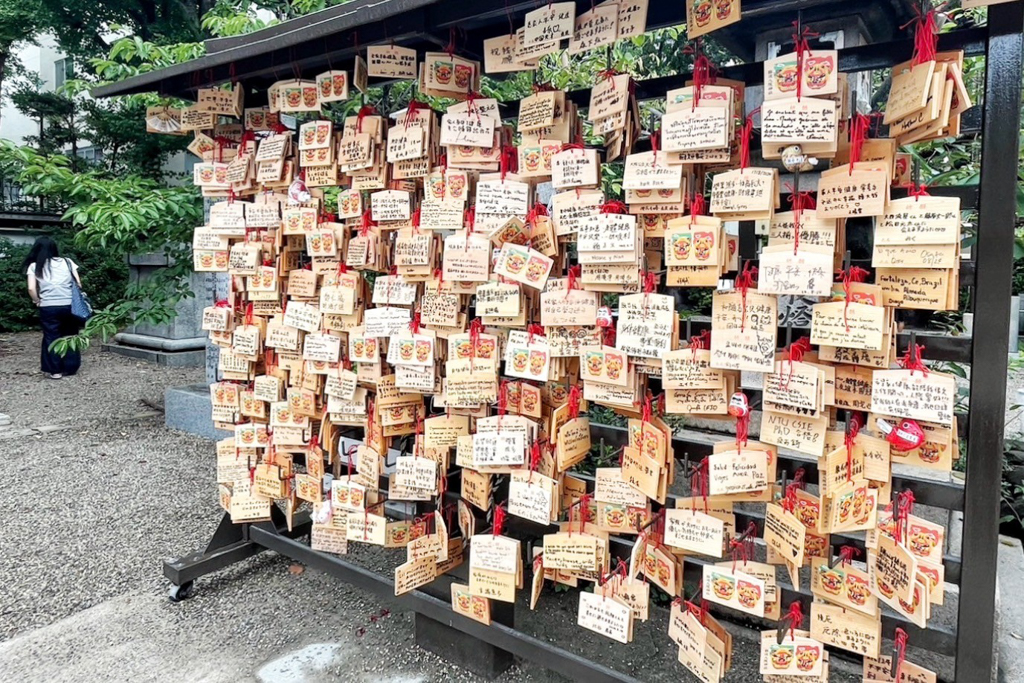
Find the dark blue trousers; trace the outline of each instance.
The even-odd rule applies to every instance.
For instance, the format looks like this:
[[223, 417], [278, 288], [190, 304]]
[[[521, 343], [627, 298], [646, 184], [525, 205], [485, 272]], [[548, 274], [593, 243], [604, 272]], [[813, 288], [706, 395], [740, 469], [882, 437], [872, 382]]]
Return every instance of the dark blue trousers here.
[[81, 329], [81, 321], [72, 315], [70, 305], [64, 306], [43, 306], [39, 308], [40, 319], [43, 333], [41, 352], [41, 368], [44, 373], [55, 374], [74, 375], [79, 369], [81, 362], [80, 352], [76, 351], [70, 351], [63, 357], [49, 350], [49, 346], [57, 339], [75, 334]]

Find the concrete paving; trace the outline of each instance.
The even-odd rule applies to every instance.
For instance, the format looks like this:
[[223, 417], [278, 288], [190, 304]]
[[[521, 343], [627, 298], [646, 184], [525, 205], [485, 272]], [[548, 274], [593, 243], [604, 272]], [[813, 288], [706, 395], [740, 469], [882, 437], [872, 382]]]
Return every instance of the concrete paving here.
[[998, 662], [1000, 683], [1014, 683], [1024, 680], [1024, 602], [1018, 598], [1024, 593], [1024, 554], [1020, 540], [1001, 536], [998, 558], [998, 584], [997, 591], [1000, 598], [998, 622]]
[[[293, 683], [345, 679], [353, 683], [475, 680], [410, 644], [411, 620], [401, 613], [371, 624], [366, 617], [376, 607], [322, 577], [291, 577], [281, 562], [269, 562], [245, 577], [236, 577], [235, 587], [208, 587], [206, 599], [197, 595], [192, 602], [173, 605], [163, 595], [135, 590], [0, 644], [0, 668], [6, 681], [153, 681]], [[317, 593], [324, 595], [307, 609], [296, 609], [293, 597], [308, 601]], [[353, 625], [366, 630], [362, 636], [355, 636]]]
[[[311, 570], [295, 573], [291, 561], [268, 552], [198, 581], [196, 597], [176, 605], [169, 602], [160, 563], [203, 546], [221, 517], [214, 482], [213, 442], [165, 428], [158, 407], [165, 388], [202, 381], [201, 370], [158, 367], [96, 350], [86, 351], [82, 371], [74, 378], [54, 382], [37, 373], [38, 335], [20, 334], [0, 338], [0, 409], [13, 422], [0, 433], [0, 456], [7, 465], [8, 486], [0, 501], [0, 518], [5, 519], [0, 548], [0, 681], [40, 682], [155, 681], [297, 683], [350, 679], [355, 682], [474, 681], [479, 679], [418, 648], [413, 641], [412, 617], [392, 604]], [[543, 638], [590, 655], [646, 681], [676, 681], [689, 676], [676, 661], [663, 612], [641, 627], [632, 646], [620, 646], [575, 627], [575, 595], [547, 590], [537, 613], [524, 615], [519, 626]], [[759, 681], [755, 643], [738, 643], [731, 681]], [[566, 680], [528, 662], [520, 662], [499, 680], [505, 682]], [[349, 556], [379, 569], [396, 564], [399, 552], [362, 548]], [[751, 632], [737, 628], [736, 636], [751, 637]]]

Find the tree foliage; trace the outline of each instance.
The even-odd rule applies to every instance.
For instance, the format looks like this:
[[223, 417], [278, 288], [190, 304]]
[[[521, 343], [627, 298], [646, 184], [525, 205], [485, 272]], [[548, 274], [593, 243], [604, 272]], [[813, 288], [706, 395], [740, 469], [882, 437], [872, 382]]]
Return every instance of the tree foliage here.
[[[8, 141], [0, 141], [0, 173], [20, 185], [24, 195], [40, 199], [60, 208], [72, 223], [74, 248], [120, 259], [132, 254], [159, 252], [167, 256], [170, 264], [142, 283], [131, 283], [114, 298], [103, 296], [96, 302], [102, 306], [78, 335], [57, 341], [56, 349], [84, 348], [95, 335], [107, 338], [130, 323], [160, 323], [172, 320], [177, 302], [190, 295], [188, 276], [191, 272], [190, 243], [193, 228], [203, 222], [200, 192], [192, 186], [167, 186], [163, 166], [170, 153], [186, 148], [188, 137], [151, 135], [145, 132], [145, 108], [161, 101], [156, 95], [135, 95], [96, 101], [84, 94], [98, 83], [116, 81], [204, 55], [203, 38], [248, 33], [306, 10], [287, 2], [160, 2], [105, 0], [89, 3], [59, 4], [50, 0], [29, 0], [20, 4], [0, 0], [0, 80], [4, 72], [4, 58], [20, 43], [30, 41], [40, 30], [52, 33], [63, 50], [89, 68], [56, 92], [42, 92], [37, 81], [28, 81], [14, 93], [14, 103], [26, 115], [45, 122], [42, 134], [28, 138], [29, 147], [18, 147]], [[99, 153], [100, 161], [88, 163], [74, 153], [86, 143]], [[270, 9], [278, 19], [267, 20], [257, 16], [256, 7]], [[108, 45], [106, 36], [112, 32], [123, 34]], [[23, 296], [23, 288], [16, 287], [11, 296]]]
[[130, 283], [121, 298], [96, 313], [77, 336], [58, 340], [56, 350], [85, 348], [92, 337], [100, 336], [105, 339], [131, 323], [161, 324], [174, 318], [176, 303], [190, 295], [188, 276], [191, 272], [190, 243], [193, 228], [202, 222], [203, 212], [198, 190], [191, 186], [167, 187], [156, 181], [138, 176], [112, 177], [100, 170], [75, 172], [68, 157], [57, 154], [42, 154], [28, 147], [19, 147], [4, 139], [0, 144], [0, 171], [16, 180], [29, 195], [63, 201], [67, 206], [64, 216], [75, 229], [74, 244], [79, 248], [125, 257], [131, 254], [163, 252], [171, 264], [143, 283]]
[[[116, 81], [202, 56], [206, 52], [202, 39], [247, 34], [275, 23], [341, 3], [336, 0], [179, 0], [170, 3], [104, 0], [81, 6], [76, 1], [57, 17], [57, 0], [32, 0], [16, 5], [0, 0], [0, 61], [3, 47], [31, 38], [34, 31], [46, 28], [58, 36], [62, 48], [80, 57], [87, 70], [56, 95], [27, 91], [18, 93], [18, 106], [50, 121], [46, 136], [34, 142], [36, 152], [7, 145], [0, 148], [0, 170], [16, 173], [26, 193], [63, 202], [69, 218], [79, 230], [75, 244], [126, 254], [161, 250], [173, 257], [173, 266], [141, 288], [129, 288], [124, 298], [102, 311], [73, 344], [84, 344], [89, 334], [108, 334], [132, 320], [155, 321], [168, 318], [179, 298], [187, 293], [184, 276], [191, 270], [186, 247], [193, 227], [201, 222], [201, 204], [194, 188], [165, 187], [162, 166], [169, 153], [184, 148], [187, 137], [147, 135], [144, 126], [145, 107], [163, 101], [155, 95], [134, 95], [96, 102], [81, 94], [98, 83]], [[578, 55], [562, 52], [542, 58], [538, 70], [482, 80], [483, 95], [508, 102], [523, 98], [539, 81], [566, 90], [589, 88], [606, 68], [645, 79], [689, 71], [694, 63], [683, 25], [658, 30]], [[941, 140], [915, 146], [925, 180], [946, 185], [977, 182], [978, 156], [974, 140]], [[325, 106], [325, 115], [338, 120], [355, 112], [364, 100], [386, 113], [402, 108], [417, 94], [412, 82], [371, 88], [364, 97]], [[59, 153], [83, 139], [103, 152], [99, 164], [87, 165]], [[945, 31], [980, 20], [983, 12], [952, 10]], [[704, 49], [716, 64], [728, 64], [732, 56], [711, 38], [704, 41]], [[662, 103], [655, 101], [642, 104], [641, 123], [647, 129], [655, 125]], [[964, 72], [968, 83], [977, 84], [984, 67], [981, 58], [968, 59]], [[602, 181], [610, 196], [621, 195], [621, 179], [612, 167]], [[880, 73], [876, 94], [884, 104], [887, 74]], [[108, 45], [104, 32], [112, 29], [119, 36]], [[26, 16], [27, 31], [19, 31], [19, 17]], [[430, 105], [443, 108], [448, 101], [431, 99]]]
[[202, 17], [201, 25], [204, 31], [215, 37], [237, 36], [253, 32], [279, 23], [278, 19], [267, 21], [260, 18], [256, 11], [257, 5], [238, 5], [222, 1], [217, 3], [207, 14]]
[[23, 65], [16, 59], [15, 52], [20, 46], [34, 42], [41, 27], [39, 3], [34, 0], [0, 0], [0, 100], [5, 99], [13, 75], [20, 75], [23, 71]]

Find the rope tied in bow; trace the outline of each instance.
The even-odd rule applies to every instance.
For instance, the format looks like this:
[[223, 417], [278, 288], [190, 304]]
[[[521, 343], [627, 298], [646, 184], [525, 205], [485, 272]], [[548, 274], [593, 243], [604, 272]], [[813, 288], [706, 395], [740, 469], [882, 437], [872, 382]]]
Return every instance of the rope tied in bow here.
[[478, 348], [481, 334], [483, 330], [483, 324], [481, 318], [475, 318], [470, 324], [469, 332], [471, 345], [474, 357], [475, 356]]
[[848, 164], [849, 175], [852, 175], [855, 164], [861, 160], [864, 144], [867, 138], [870, 125], [870, 117], [856, 112], [851, 119], [850, 126], [850, 139], [849, 166]]
[[699, 37], [695, 42], [694, 46], [688, 46], [683, 50], [684, 54], [690, 54], [694, 55], [693, 73], [693, 85], [694, 91], [692, 103], [692, 109], [696, 108], [702, 98], [703, 88], [708, 85], [712, 84], [715, 80], [715, 66], [702, 50], [702, 42]]
[[407, 130], [412, 120], [413, 121], [416, 117], [418, 112], [422, 110], [427, 110], [430, 108], [428, 104], [416, 99], [412, 99], [409, 103], [406, 112], [404, 126]]
[[799, 33], [795, 30], [792, 36], [795, 45], [795, 49], [797, 57], [797, 96], [798, 102], [801, 100], [805, 58], [810, 51], [809, 38], [815, 38], [820, 35], [805, 26], [801, 27], [800, 22], [796, 21], [792, 23]]
[[583, 134], [577, 131], [574, 141], [570, 143], [564, 143], [559, 151], [578, 150], [582, 150], [586, 149], [582, 135]]
[[839, 556], [840, 560], [840, 564], [844, 567], [848, 566], [854, 558], [858, 557], [863, 553], [860, 549], [853, 546], [845, 545], [840, 548]]
[[612, 347], [616, 346], [616, 328], [612, 325], [603, 328], [602, 333], [602, 345]]
[[785, 491], [780, 503], [781, 507], [785, 510], [791, 513], [794, 513], [798, 503], [796, 492], [802, 489], [802, 484], [794, 481], [786, 485]]
[[844, 290], [844, 324], [846, 332], [850, 332], [850, 326], [848, 320], [848, 306], [853, 302], [852, 283], [859, 283], [864, 282], [869, 274], [868, 271], [857, 266], [853, 266], [840, 272]]
[[233, 146], [233, 140], [223, 135], [219, 135], [214, 138], [217, 148], [217, 158], [218, 162], [223, 162], [223, 149]]
[[754, 539], [757, 533], [757, 528], [755, 522], [750, 522], [746, 530], [738, 536], [733, 537], [730, 541], [731, 554], [732, 558], [732, 571], [736, 572], [737, 560], [741, 558], [744, 566], [754, 554]]
[[503, 183], [508, 173], [516, 173], [518, 170], [518, 155], [515, 147], [511, 145], [503, 145], [499, 159], [500, 165], [500, 177]]
[[910, 490], [905, 490], [897, 494], [896, 498], [890, 503], [887, 509], [892, 512], [894, 525], [893, 530], [894, 540], [898, 543], [904, 543], [908, 538], [909, 517], [913, 512], [915, 500], [914, 493]]
[[922, 7], [915, 5], [916, 18], [911, 21], [915, 26], [914, 50], [911, 62], [914, 66], [936, 60], [938, 43], [938, 24], [936, 20], [936, 10], [932, 7], [922, 14]]
[[498, 430], [500, 433], [500, 420], [507, 413], [508, 401], [508, 388], [510, 381], [504, 378], [499, 385], [497, 406], [498, 408]]
[[600, 212], [603, 214], [628, 214], [628, 208], [626, 204], [617, 200], [611, 200], [600, 205]]
[[799, 247], [801, 232], [801, 226], [802, 214], [805, 209], [813, 210], [817, 207], [814, 199], [810, 192], [806, 191], [799, 191], [799, 188], [794, 188], [788, 199], [790, 205], [794, 215], [794, 255], [796, 255]]
[[581, 289], [580, 281], [581, 273], [581, 265], [570, 266], [567, 274], [566, 299], [568, 299], [572, 291]]
[[693, 225], [696, 221], [696, 217], [706, 215], [707, 212], [706, 201], [703, 193], [695, 192], [690, 202], [690, 224]]
[[921, 371], [923, 376], [927, 376], [929, 371], [922, 359], [922, 353], [924, 349], [924, 345], [912, 344], [902, 358], [899, 359], [899, 363], [903, 368], [911, 371], [911, 375], [915, 371]]
[[928, 185], [923, 183], [917, 184], [911, 182], [904, 186], [908, 192], [908, 196], [916, 199], [914, 200], [919, 202], [921, 197], [930, 197], [929, 189]]
[[741, 174], [750, 164], [750, 147], [752, 134], [754, 126], [753, 121], [754, 116], [760, 112], [760, 106], [748, 114], [741, 129], [740, 142], [740, 166]]
[[535, 323], [528, 325], [527, 330], [528, 336], [527, 341], [528, 345], [532, 344], [535, 336], [545, 336], [545, 328], [538, 324]]
[[740, 292], [742, 301], [741, 322], [741, 333], [745, 331], [747, 300], [748, 290], [756, 284], [758, 269], [751, 265], [750, 261], [747, 261], [735, 281], [735, 289]]
[[695, 601], [697, 597], [702, 595], [703, 587], [703, 583], [701, 580], [694, 594], [690, 599], [685, 601], [685, 605], [688, 611], [700, 620], [701, 625], [706, 625], [706, 619], [709, 607], [709, 602], [705, 599], [702, 596], [698, 605]]
[[578, 385], [573, 385], [569, 391], [567, 400], [569, 420], [575, 420], [579, 417], [582, 394]]
[[864, 417], [862, 412], [851, 412], [847, 420], [847, 426], [844, 437], [845, 445], [847, 452], [847, 479], [852, 481], [853, 467], [853, 448], [855, 440], [864, 422]]
[[371, 228], [377, 226], [377, 222], [373, 220], [371, 211], [368, 207], [363, 213], [361, 220], [360, 235], [364, 237], [368, 236]]
[[569, 510], [568, 532], [571, 537], [574, 517], [574, 510], [578, 510], [579, 524], [579, 532], [584, 533], [586, 524], [589, 520], [589, 504], [591, 499], [591, 495], [585, 493], [578, 499], [576, 503], [571, 506]]
[[802, 361], [804, 353], [811, 351], [811, 345], [808, 337], [804, 336], [790, 344], [788, 351], [788, 374], [781, 386], [784, 391], [788, 391], [793, 374], [793, 369], [794, 363]]
[[784, 620], [788, 625], [789, 634], [791, 639], [795, 639], [795, 631], [803, 626], [803, 620], [802, 605], [800, 601], [795, 601], [791, 603]]
[[545, 217], [549, 216], [547, 208], [544, 204], [537, 202], [530, 208], [527, 214], [525, 223], [532, 229], [536, 224], [536, 220], [540, 217]]
[[541, 440], [538, 439], [534, 441], [531, 448], [529, 468], [531, 472], [530, 480], [532, 481], [532, 474], [538, 469], [542, 455]]
[[645, 295], [654, 293], [657, 287], [658, 281], [658, 277], [655, 272], [647, 271], [641, 271], [642, 279], [642, 290]]

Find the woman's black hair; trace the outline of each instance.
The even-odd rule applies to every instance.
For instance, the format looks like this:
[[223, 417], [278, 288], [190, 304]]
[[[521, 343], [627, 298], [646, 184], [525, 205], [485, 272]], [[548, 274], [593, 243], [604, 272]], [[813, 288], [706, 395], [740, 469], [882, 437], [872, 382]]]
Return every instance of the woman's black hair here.
[[34, 264], [36, 277], [41, 279], [43, 275], [43, 270], [49, 259], [59, 257], [58, 247], [55, 241], [51, 238], [47, 236], [41, 236], [36, 240], [22, 265], [23, 271], [27, 269], [29, 265]]

